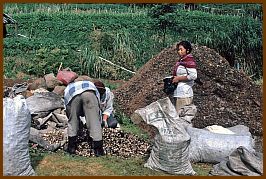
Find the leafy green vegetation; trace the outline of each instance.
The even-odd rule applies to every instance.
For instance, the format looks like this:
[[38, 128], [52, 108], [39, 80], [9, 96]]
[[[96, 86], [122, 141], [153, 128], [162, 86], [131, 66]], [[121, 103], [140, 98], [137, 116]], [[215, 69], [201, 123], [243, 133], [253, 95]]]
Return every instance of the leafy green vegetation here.
[[[57, 68], [62, 61], [64, 67], [68, 67], [80, 74], [87, 74], [93, 77], [111, 79], [128, 79], [133, 75], [99, 59], [101, 57], [110, 61], [120, 66], [123, 66], [132, 71], [136, 71], [155, 55], [159, 53], [163, 48], [168, 47], [178, 41], [185, 39], [197, 44], [207, 46], [216, 50], [229, 61], [231, 65], [240, 68], [255, 79], [260, 79], [262, 76], [262, 22], [247, 16], [216, 15], [200, 11], [187, 11], [182, 9], [180, 4], [176, 4], [173, 12], [165, 14], [159, 14], [157, 21], [148, 13], [153, 6], [143, 6], [120, 4], [82, 4], [14, 4], [4, 4], [4, 12], [11, 14], [13, 18], [17, 20], [18, 24], [18, 33], [26, 36], [27, 38], [19, 36], [11, 36], [4, 39], [4, 73], [6, 77], [15, 77], [18, 72], [24, 73], [28, 75], [40, 76], [52, 72], [56, 73]], [[8, 29], [9, 34], [15, 34], [15, 29], [11, 25]], [[155, 22], [163, 24], [154, 29]]]
[[116, 117], [118, 121], [121, 125], [121, 129], [126, 132], [134, 134], [138, 136], [138, 137], [147, 141], [149, 138], [148, 134], [144, 131], [142, 130], [136, 125], [132, 122], [130, 118], [126, 117], [127, 116], [122, 113], [118, 111], [116, 114]]

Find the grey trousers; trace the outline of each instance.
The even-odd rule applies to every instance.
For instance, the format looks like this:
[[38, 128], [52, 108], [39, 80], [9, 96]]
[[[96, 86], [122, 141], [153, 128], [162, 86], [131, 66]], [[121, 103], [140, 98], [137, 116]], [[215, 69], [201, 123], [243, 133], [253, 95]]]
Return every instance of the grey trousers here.
[[100, 117], [100, 110], [98, 101], [96, 96], [93, 91], [86, 91], [82, 93], [73, 97], [66, 107], [66, 114], [68, 118], [68, 136], [72, 137], [73, 136], [77, 136], [79, 128], [80, 120], [80, 116], [85, 116], [86, 122], [87, 127], [90, 132], [90, 137], [92, 137], [93, 141], [98, 141], [102, 140], [102, 131]]

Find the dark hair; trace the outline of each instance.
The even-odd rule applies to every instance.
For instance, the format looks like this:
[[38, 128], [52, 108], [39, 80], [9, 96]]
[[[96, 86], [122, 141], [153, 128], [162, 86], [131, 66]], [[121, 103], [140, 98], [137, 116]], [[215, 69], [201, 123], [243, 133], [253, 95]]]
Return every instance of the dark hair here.
[[95, 80], [94, 83], [95, 86], [98, 90], [101, 96], [102, 95], [104, 94], [106, 90], [105, 91], [105, 87], [104, 83], [99, 80]]
[[191, 53], [192, 49], [191, 43], [187, 41], [182, 41], [177, 44], [177, 49], [181, 44], [187, 51], [187, 53]]

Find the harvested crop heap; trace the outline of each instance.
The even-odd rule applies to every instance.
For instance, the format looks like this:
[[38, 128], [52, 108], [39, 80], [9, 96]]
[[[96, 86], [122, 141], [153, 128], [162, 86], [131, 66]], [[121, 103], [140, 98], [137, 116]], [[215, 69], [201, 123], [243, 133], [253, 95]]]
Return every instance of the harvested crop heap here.
[[[229, 63], [215, 51], [204, 46], [193, 45], [193, 49], [192, 53], [197, 61], [198, 76], [204, 84], [202, 85], [195, 84], [193, 88], [194, 90], [194, 103], [197, 107], [198, 111], [195, 118], [192, 121], [194, 127], [199, 128], [203, 128], [210, 125], [220, 125], [224, 127], [229, 127], [241, 124], [248, 126], [252, 134], [255, 135], [262, 136], [263, 132], [262, 123], [262, 89], [253, 83], [251, 79], [242, 72], [230, 67]], [[165, 49], [156, 56], [150, 60], [126, 83], [116, 90], [114, 92], [116, 97], [115, 101], [117, 105], [123, 112], [129, 116], [137, 109], [144, 107], [157, 100], [168, 96], [162, 91], [163, 87], [162, 79], [167, 76], [171, 75], [173, 67], [178, 59], [177, 50], [174, 44], [171, 48]]]
[[[139, 137], [133, 134], [128, 133], [121, 130], [114, 129], [108, 128], [103, 128], [103, 133], [104, 145], [103, 147], [105, 151], [106, 155], [114, 156], [118, 156], [123, 158], [136, 157], [144, 156], [149, 153], [150, 145], [150, 144], [146, 142], [142, 139], [139, 139]], [[83, 156], [92, 156], [94, 155], [91, 143], [89, 143], [88, 130], [84, 128], [85, 129], [81, 130], [78, 138], [78, 145], [77, 154]]]

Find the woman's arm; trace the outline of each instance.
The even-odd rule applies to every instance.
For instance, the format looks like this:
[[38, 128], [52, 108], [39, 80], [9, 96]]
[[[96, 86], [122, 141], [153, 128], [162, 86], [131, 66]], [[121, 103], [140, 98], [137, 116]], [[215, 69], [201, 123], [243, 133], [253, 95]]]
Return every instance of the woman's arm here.
[[174, 76], [173, 81], [171, 82], [175, 83], [178, 83], [180, 81], [186, 81], [195, 80], [197, 77], [197, 72], [195, 68], [186, 68], [187, 72], [187, 75], [185, 76]]

